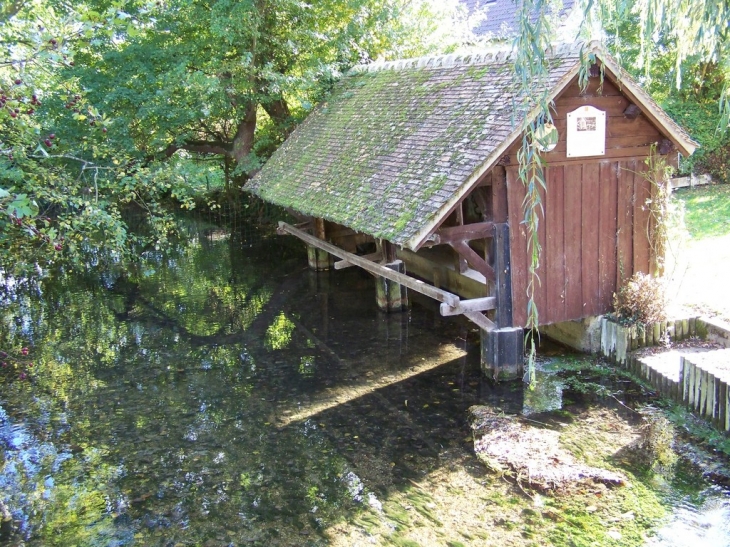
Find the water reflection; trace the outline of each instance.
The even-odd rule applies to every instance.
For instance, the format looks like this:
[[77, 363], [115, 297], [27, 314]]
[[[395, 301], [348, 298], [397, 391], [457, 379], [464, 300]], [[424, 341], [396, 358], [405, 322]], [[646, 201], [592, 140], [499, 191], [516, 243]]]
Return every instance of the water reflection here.
[[[21, 531], [30, 545], [202, 544], [323, 545], [322, 529], [364, 504], [375, 507], [392, 486], [438, 467], [443, 449], [464, 444], [464, 409], [478, 400], [481, 383], [475, 352], [465, 345], [466, 328], [423, 311], [387, 316], [375, 310], [371, 278], [357, 271], [320, 276], [305, 270], [303, 253], [296, 242], [262, 236], [255, 245], [208, 228], [190, 227], [190, 242], [167, 254], [148, 252], [138, 267], [42, 281], [37, 290], [7, 291], [0, 307], [4, 324], [2, 348], [29, 346], [36, 365], [28, 382], [14, 378], [3, 388], [3, 427], [16, 433], [4, 436], [3, 500], [22, 524]], [[30, 452], [44, 451], [30, 463]]]
[[391, 491], [452, 464], [454, 453], [470, 458], [465, 410], [475, 403], [488, 403], [507, 412], [544, 411], [562, 405], [564, 384], [545, 361], [540, 391], [524, 393], [519, 385], [490, 386], [480, 377], [476, 337], [470, 327], [418, 306], [403, 314], [384, 315], [376, 309], [371, 277], [355, 269], [320, 275], [307, 271], [302, 247], [294, 240], [255, 231], [227, 233], [214, 227], [190, 223], [187, 241], [168, 253], [148, 252], [138, 266], [60, 275], [36, 284], [9, 283], [0, 299], [0, 347], [15, 351], [28, 345], [34, 364], [28, 380], [7, 374], [0, 395], [0, 442], [5, 456], [0, 481], [1, 501], [10, 508], [28, 545], [326, 545], [325, 529], [365, 507], [377, 512]]

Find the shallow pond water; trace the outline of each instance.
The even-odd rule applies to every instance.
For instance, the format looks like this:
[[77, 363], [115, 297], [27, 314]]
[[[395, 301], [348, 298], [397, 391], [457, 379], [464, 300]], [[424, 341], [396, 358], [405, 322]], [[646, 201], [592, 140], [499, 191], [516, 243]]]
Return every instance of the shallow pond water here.
[[[465, 410], [473, 404], [488, 404], [510, 413], [552, 410], [563, 405], [563, 384], [546, 371], [543, 391], [524, 393], [519, 384], [491, 385], [480, 376], [476, 338], [470, 325], [447, 319], [416, 303], [408, 313], [387, 315], [376, 310], [371, 277], [357, 269], [316, 274], [307, 270], [304, 251], [296, 241], [246, 228], [229, 233], [209, 225], [190, 223], [187, 241], [167, 253], [148, 252], [134, 269], [96, 267], [33, 284], [8, 279], [0, 301], [0, 348], [21, 358], [17, 366], [4, 367], [0, 395], [0, 499], [12, 513], [18, 532], [3, 541], [10, 545], [303, 545], [329, 545], [334, 524], [350, 521], [364, 510], [380, 511], [390, 493], [458, 462], [474, 465]], [[728, 544], [726, 493], [701, 486], [682, 499], [677, 511], [695, 511], [677, 520], [699, 522], [697, 530], [710, 530]], [[668, 527], [650, 545], [674, 545], [679, 533]]]

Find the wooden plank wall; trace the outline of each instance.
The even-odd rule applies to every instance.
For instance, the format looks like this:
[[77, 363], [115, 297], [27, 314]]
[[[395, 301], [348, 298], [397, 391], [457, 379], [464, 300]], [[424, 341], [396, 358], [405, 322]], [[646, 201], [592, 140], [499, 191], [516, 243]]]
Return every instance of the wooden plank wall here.
[[[535, 300], [542, 325], [606, 313], [611, 310], [613, 295], [623, 281], [638, 271], [649, 273], [651, 252], [647, 236], [650, 215], [645, 206], [650, 190], [650, 183], [638, 173], [644, 169], [643, 161], [634, 160], [566, 164], [547, 167], [546, 173], [547, 192], [542, 194], [544, 211], [539, 230], [542, 255], [538, 274], [541, 282], [535, 288]], [[514, 326], [524, 326], [527, 318], [527, 290], [529, 259], [527, 248], [527, 235], [521, 205], [525, 195], [524, 186], [519, 182], [516, 166], [506, 169], [509, 198], [509, 221], [512, 228], [511, 241]]]
[[[657, 144], [663, 137], [656, 127], [642, 114], [632, 120], [624, 116], [624, 111], [633, 102], [624, 95], [616, 84], [606, 78], [599, 90], [600, 81], [599, 77], [593, 77], [585, 91], [581, 92], [576, 80], [556, 99], [553, 114], [553, 120], [559, 135], [557, 147], [543, 156], [549, 164], [573, 161], [583, 162], [591, 158], [567, 158], [566, 151], [567, 114], [581, 106], [590, 105], [606, 112], [606, 152], [602, 159], [643, 158], [648, 155], [652, 144]], [[509, 155], [510, 165], [518, 165], [517, 146], [511, 149]], [[669, 158], [673, 164], [676, 160], [676, 153]]]
[[[623, 281], [638, 271], [648, 273], [651, 268], [652, 254], [648, 237], [651, 221], [647, 201], [651, 195], [651, 185], [641, 174], [646, 168], [644, 161], [653, 145], [665, 137], [642, 113], [632, 120], [623, 114], [631, 102], [614, 82], [592, 77], [586, 91], [581, 91], [575, 80], [555, 101], [554, 121], [559, 133], [559, 142], [554, 150], [543, 155], [549, 166], [545, 170], [547, 191], [542, 193], [544, 212], [539, 229], [542, 257], [538, 273], [540, 281], [535, 288], [535, 298], [541, 325], [605, 313], [611, 310], [613, 295]], [[509, 165], [506, 170], [509, 221], [511, 228], [511, 241], [514, 326], [525, 326], [527, 313], [528, 253], [522, 203], [526, 192], [517, 175], [517, 144], [509, 151]], [[590, 105], [607, 112], [606, 154], [602, 156], [571, 158], [566, 157], [566, 136], [567, 113], [582, 105]], [[668, 163], [673, 163], [677, 154], [667, 156]]]

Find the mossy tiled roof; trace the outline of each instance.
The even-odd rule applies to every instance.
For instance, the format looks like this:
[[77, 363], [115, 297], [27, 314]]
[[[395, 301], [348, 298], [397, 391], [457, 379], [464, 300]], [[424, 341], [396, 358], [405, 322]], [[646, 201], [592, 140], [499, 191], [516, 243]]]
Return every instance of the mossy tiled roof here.
[[[417, 248], [435, 225], [473, 184], [486, 167], [492, 165], [518, 136], [522, 120], [516, 118], [512, 61], [505, 54], [485, 54], [459, 58], [447, 57], [401, 61], [361, 67], [342, 79], [326, 102], [321, 103], [293, 133], [245, 188], [263, 199], [314, 217], [322, 218], [412, 249]], [[576, 74], [579, 64], [579, 49], [567, 47], [552, 53], [549, 87], [559, 90]]]

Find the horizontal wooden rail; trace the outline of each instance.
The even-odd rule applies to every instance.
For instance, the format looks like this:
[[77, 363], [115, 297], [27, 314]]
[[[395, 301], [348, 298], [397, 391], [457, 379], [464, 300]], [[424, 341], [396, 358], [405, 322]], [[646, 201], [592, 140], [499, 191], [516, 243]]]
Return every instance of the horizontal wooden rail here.
[[461, 301], [457, 295], [440, 289], [409, 276], [395, 271], [385, 266], [349, 252], [300, 230], [280, 220], [278, 227], [279, 233], [288, 233], [315, 247], [319, 248], [347, 262], [360, 267], [370, 272], [405, 286], [410, 289], [453, 307], [457, 307]]
[[[356, 265], [344, 259], [334, 263], [335, 270], [340, 270], [345, 269], [349, 267], [355, 266]], [[368, 254], [360, 257], [364, 259], [371, 261], [379, 260], [383, 258], [383, 252], [375, 252], [377, 253]]]
[[496, 297], [485, 297], [459, 301], [461, 302], [458, 305], [453, 307], [448, 305], [449, 304], [442, 303], [440, 307], [440, 312], [442, 316], [450, 316], [463, 314], [467, 312], [473, 312], [486, 311], [496, 309], [497, 305], [497, 301]]

